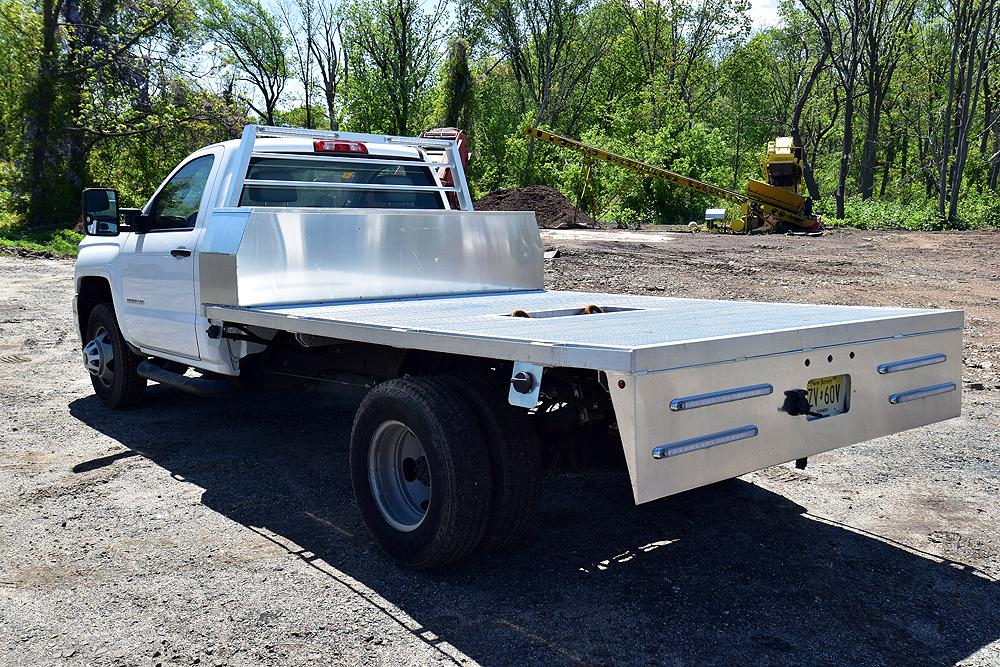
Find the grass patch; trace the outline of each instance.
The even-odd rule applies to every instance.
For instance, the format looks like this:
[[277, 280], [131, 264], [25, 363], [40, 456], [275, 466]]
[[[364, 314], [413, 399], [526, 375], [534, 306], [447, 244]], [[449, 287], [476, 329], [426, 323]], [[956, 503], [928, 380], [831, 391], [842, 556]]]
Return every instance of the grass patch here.
[[29, 250], [41, 253], [49, 253], [59, 256], [76, 256], [78, 251], [78, 244], [84, 235], [61, 227], [47, 227], [28, 229], [9, 227], [0, 227], [0, 248], [21, 249]]

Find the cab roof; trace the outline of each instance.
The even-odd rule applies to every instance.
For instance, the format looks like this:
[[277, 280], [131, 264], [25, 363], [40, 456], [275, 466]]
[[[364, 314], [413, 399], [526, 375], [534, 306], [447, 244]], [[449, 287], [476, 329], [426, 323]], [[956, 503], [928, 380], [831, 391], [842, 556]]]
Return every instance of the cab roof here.
[[[283, 137], [279, 138], [257, 138], [254, 147], [255, 152], [270, 153], [292, 153], [317, 154], [313, 147], [313, 138], [307, 137]], [[415, 159], [425, 159], [426, 157], [418, 147], [391, 144], [360, 142], [364, 144], [370, 156], [390, 158]], [[217, 144], [234, 151], [238, 149], [241, 142], [238, 138]], [[322, 155], [336, 158], [336, 154], [326, 153], [318, 153]]]

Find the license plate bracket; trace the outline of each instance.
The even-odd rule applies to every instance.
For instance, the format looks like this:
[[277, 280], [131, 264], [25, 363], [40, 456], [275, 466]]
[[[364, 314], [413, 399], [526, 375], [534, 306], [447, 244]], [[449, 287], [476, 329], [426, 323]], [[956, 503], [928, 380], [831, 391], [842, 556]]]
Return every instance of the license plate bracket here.
[[807, 396], [813, 412], [821, 416], [809, 416], [809, 420], [820, 419], [848, 412], [850, 405], [849, 399], [850, 391], [850, 376], [846, 374], [837, 375], [810, 379], [806, 385]]

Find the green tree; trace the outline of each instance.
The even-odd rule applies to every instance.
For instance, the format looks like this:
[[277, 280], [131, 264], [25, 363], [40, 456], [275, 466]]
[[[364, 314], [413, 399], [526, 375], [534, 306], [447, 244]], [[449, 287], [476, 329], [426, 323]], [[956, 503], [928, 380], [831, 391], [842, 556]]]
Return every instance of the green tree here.
[[274, 124], [274, 113], [279, 103], [289, 77], [288, 56], [288, 40], [277, 18], [267, 10], [259, 0], [202, 0], [203, 25], [226, 53], [226, 63], [236, 70], [238, 80], [250, 85], [260, 97], [261, 105], [252, 96], [246, 100], [247, 105], [269, 125]]
[[478, 0], [477, 8], [489, 29], [492, 42], [502, 51], [517, 84], [522, 103], [534, 112], [534, 124], [548, 124], [570, 133], [579, 129], [578, 123], [587, 102], [592, 73], [604, 54], [610, 35], [605, 22], [601, 20], [607, 9], [588, 0], [554, 0], [540, 4], [529, 0]]
[[0, 79], [0, 223], [11, 218], [15, 211], [24, 207], [17, 163], [24, 163], [27, 151], [23, 128], [25, 115], [24, 98], [24, 85], [34, 77], [33, 64], [38, 62], [40, 43], [40, 18], [23, 0], [3, 0], [0, 4], [0, 42], [6, 47], [0, 50], [0, 70], [5, 73]]
[[471, 69], [469, 59], [469, 45], [463, 38], [456, 38], [451, 41], [441, 74], [436, 106], [434, 113], [435, 125], [461, 128], [471, 135], [474, 129], [473, 124], [476, 113], [476, 80]]
[[445, 36], [443, 23], [446, 7], [444, 0], [426, 9], [419, 0], [358, 0], [348, 7], [346, 31], [352, 75], [348, 82], [348, 113], [351, 126], [358, 129], [406, 135], [419, 131], [430, 101], [431, 83], [441, 44]]
[[344, 18], [339, 11], [339, 7], [331, 4], [324, 4], [318, 9], [316, 21], [316, 31], [309, 43], [309, 47], [316, 64], [322, 86], [324, 100], [330, 129], [336, 131], [339, 127], [338, 93], [347, 80], [348, 72], [348, 61], [345, 44], [342, 33]]
[[768, 82], [769, 43], [765, 36], [758, 36], [734, 51], [720, 64], [718, 77], [720, 88], [717, 104], [713, 105], [714, 125], [724, 132], [731, 155], [730, 160], [732, 175], [729, 185], [734, 189], [743, 189], [748, 178], [760, 178], [759, 160], [764, 146], [777, 133], [776, 120], [770, 112]]
[[[90, 182], [88, 153], [101, 139], [122, 134], [147, 132], [161, 123], [155, 109], [148, 102], [156, 85], [162, 84], [177, 74], [185, 52], [198, 46], [190, 37], [190, 6], [181, 0], [165, 5], [144, 0], [41, 0], [40, 5], [28, 5], [35, 18], [27, 24], [37, 26], [37, 65], [23, 82], [24, 141], [30, 146], [17, 179], [26, 222], [30, 225], [70, 221], [75, 217], [80, 189]], [[174, 114], [173, 119], [191, 114]]]

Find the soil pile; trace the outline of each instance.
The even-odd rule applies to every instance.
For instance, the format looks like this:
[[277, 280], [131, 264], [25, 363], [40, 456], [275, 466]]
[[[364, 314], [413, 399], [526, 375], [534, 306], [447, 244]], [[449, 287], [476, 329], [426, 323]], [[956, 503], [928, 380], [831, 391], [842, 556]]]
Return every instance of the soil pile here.
[[540, 228], [555, 229], [580, 228], [595, 227], [593, 220], [585, 213], [574, 206], [557, 190], [544, 186], [530, 186], [527, 187], [499, 190], [486, 195], [473, 204], [476, 210], [491, 211], [535, 211], [537, 224]]

